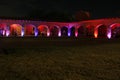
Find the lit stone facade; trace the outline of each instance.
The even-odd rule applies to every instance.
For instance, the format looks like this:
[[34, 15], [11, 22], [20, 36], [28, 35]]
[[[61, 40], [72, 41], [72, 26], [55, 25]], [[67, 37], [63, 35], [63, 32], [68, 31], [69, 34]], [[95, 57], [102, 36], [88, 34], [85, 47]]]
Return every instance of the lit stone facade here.
[[97, 38], [101, 37], [108, 38], [112, 38], [120, 35], [120, 18], [109, 18], [107, 19], [101, 19], [91, 20], [76, 22], [51, 22], [39, 21], [23, 20], [13, 20], [1, 19], [0, 22], [0, 36], [5, 37], [14, 36], [18, 36], [22, 37], [27, 36], [38, 36], [55, 37], [92, 37]]

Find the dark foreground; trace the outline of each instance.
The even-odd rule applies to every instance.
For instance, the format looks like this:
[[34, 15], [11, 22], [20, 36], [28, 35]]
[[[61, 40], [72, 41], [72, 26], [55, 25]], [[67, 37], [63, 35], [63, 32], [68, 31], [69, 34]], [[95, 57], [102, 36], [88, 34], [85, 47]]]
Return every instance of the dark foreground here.
[[27, 37], [25, 38], [0, 38], [0, 79], [3, 80], [120, 80], [120, 40], [118, 39], [113, 39], [109, 40], [107, 39], [91, 39], [86, 38], [82, 39], [74, 38], [35, 38]]

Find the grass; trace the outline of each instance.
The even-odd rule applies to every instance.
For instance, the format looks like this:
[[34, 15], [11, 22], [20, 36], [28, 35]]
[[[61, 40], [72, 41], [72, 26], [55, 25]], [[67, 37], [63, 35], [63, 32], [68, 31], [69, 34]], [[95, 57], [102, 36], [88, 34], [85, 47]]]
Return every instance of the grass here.
[[120, 80], [120, 43], [119, 39], [113, 39], [109, 40], [107, 39], [91, 39], [63, 38], [14, 38], [2, 38], [0, 41], [0, 49], [1, 47], [0, 54], [0, 79], [3, 80]]

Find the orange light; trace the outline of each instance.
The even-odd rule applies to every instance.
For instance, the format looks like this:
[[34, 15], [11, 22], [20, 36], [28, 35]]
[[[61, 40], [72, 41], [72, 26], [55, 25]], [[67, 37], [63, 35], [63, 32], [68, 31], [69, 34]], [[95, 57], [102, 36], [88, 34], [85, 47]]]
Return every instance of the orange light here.
[[98, 37], [98, 33], [96, 31], [94, 34], [95, 39], [96, 38]]

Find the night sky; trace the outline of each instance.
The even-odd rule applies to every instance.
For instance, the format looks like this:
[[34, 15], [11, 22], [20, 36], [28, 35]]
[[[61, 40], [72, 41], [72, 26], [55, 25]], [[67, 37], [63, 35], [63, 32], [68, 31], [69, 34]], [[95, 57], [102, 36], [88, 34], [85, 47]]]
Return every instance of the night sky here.
[[98, 18], [111, 17], [115, 17], [120, 16], [120, 3], [114, 0], [109, 0], [108, 2], [104, 0], [105, 1], [97, 0], [6, 0], [8, 1], [4, 0], [1, 0], [0, 3], [0, 16], [27, 16], [29, 12], [30, 12], [37, 9], [39, 10], [50, 11], [60, 11], [67, 12], [71, 14], [75, 14], [74, 13], [81, 10], [90, 12], [92, 18]]

